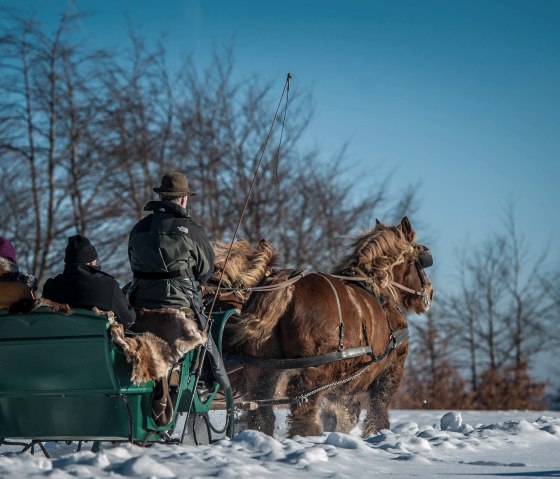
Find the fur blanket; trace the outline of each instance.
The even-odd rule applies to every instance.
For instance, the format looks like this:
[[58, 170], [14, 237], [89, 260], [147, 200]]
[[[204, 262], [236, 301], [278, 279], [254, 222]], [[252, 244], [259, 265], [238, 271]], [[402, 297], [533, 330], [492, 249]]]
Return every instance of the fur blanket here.
[[22, 300], [33, 300], [34, 296], [32, 291], [36, 290], [37, 282], [34, 276], [19, 272], [16, 264], [4, 258], [0, 257], [0, 309], [9, 309], [15, 303]]
[[[109, 315], [110, 331], [113, 341], [125, 351], [127, 361], [132, 364], [132, 372], [131, 379], [134, 385], [152, 380], [156, 381], [165, 378], [181, 357], [192, 349], [206, 342], [206, 336], [198, 327], [196, 322], [189, 318], [183, 311], [172, 309], [144, 310], [138, 311], [137, 323], [134, 328], [137, 334], [131, 335], [125, 334], [123, 325], [117, 322], [113, 313], [93, 308], [94, 313]], [[44, 298], [33, 301], [20, 302], [17, 308], [11, 308], [10, 313], [15, 314], [26, 314], [41, 306], [45, 306], [55, 312], [68, 315], [73, 313], [69, 305], [56, 303]]]
[[149, 309], [136, 309], [136, 320], [130, 329], [133, 333], [151, 334], [166, 342], [169, 346], [175, 361], [179, 360], [182, 356], [195, 347], [206, 342], [206, 336], [199, 328], [197, 322], [191, 318], [192, 312], [189, 308], [179, 309], [171, 308]]
[[[206, 343], [206, 336], [198, 327], [197, 323], [193, 320], [182, 310], [171, 308], [163, 308], [159, 309], [138, 309], [136, 321], [131, 328], [131, 332], [139, 333], [131, 337], [119, 333], [127, 343], [128, 349], [122, 346], [126, 354], [130, 354], [134, 366], [133, 381], [143, 382], [145, 377], [152, 379], [159, 379], [165, 377], [175, 364], [188, 352], [198, 346]], [[122, 331], [122, 325], [117, 324], [112, 327], [113, 339], [118, 343], [113, 332], [118, 325]]]

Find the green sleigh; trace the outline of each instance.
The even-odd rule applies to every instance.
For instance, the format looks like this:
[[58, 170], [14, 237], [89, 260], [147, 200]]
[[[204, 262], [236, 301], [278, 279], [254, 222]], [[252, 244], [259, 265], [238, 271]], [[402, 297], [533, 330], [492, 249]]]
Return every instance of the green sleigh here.
[[[0, 445], [22, 445], [24, 451], [37, 445], [46, 453], [43, 441], [80, 441], [94, 441], [94, 449], [102, 442], [130, 442], [145, 445], [156, 442], [184, 442], [185, 432], [178, 439], [171, 438], [180, 416], [187, 412], [187, 418], [206, 414], [212, 408], [220, 389], [217, 382], [210, 386], [209, 393], [200, 396], [195, 386], [197, 348], [187, 353], [179, 364], [170, 391], [174, 406], [172, 421], [164, 426], [157, 426], [150, 414], [155, 385], [150, 381], [137, 385], [130, 381], [132, 366], [127, 361], [124, 353], [111, 339], [110, 324], [106, 315], [78, 309], [68, 316], [42, 307], [28, 314], [12, 315], [0, 310]], [[220, 391], [222, 408], [226, 410], [226, 424], [223, 430], [228, 437], [233, 434], [234, 409], [232, 391]], [[220, 350], [223, 328], [235, 309], [213, 314], [212, 333], [215, 342]]]

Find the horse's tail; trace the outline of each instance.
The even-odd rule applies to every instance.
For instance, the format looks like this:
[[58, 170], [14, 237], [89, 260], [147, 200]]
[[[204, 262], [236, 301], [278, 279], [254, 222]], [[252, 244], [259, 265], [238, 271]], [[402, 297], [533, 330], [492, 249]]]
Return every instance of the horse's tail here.
[[285, 312], [292, 299], [294, 285], [290, 285], [276, 290], [257, 293], [250, 300], [246, 310], [239, 317], [238, 321], [231, 325], [231, 330], [232, 335], [231, 342], [235, 345], [249, 344], [256, 348], [272, 337], [274, 329]]

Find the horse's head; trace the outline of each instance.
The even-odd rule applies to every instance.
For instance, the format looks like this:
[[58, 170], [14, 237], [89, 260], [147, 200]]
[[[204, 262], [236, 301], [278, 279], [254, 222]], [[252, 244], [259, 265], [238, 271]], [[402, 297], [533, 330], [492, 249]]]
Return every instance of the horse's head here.
[[397, 238], [404, 238], [402, 258], [395, 262], [390, 273], [391, 278], [388, 288], [401, 306], [407, 311], [414, 311], [420, 315], [431, 307], [433, 295], [433, 287], [424, 270], [433, 265], [433, 260], [430, 249], [425, 246], [416, 242], [416, 234], [407, 217], [404, 217], [399, 226], [387, 228], [393, 231]]
[[370, 278], [369, 282], [377, 293], [384, 296], [389, 295], [405, 310], [420, 313], [429, 310], [433, 293], [432, 285], [425, 273], [424, 269], [431, 265], [431, 254], [428, 248], [416, 242], [416, 234], [407, 217], [404, 217], [399, 225], [394, 226], [386, 225], [376, 220], [376, 224], [373, 229], [356, 238], [349, 253], [334, 270], [335, 274], [362, 276]]

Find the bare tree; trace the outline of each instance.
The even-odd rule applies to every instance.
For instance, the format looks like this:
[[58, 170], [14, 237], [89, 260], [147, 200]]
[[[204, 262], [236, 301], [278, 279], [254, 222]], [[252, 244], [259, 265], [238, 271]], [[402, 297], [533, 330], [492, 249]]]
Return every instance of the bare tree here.
[[72, 21], [71, 17], [63, 16], [55, 33], [50, 37], [44, 34], [34, 22], [13, 16], [14, 28], [0, 39], [4, 59], [3, 68], [9, 72], [2, 83], [2, 88], [9, 99], [2, 107], [2, 123], [10, 125], [2, 133], [2, 153], [0, 166], [5, 174], [12, 173], [15, 181], [2, 190], [3, 197], [13, 197], [16, 191], [26, 192], [22, 195], [23, 202], [14, 204], [15, 209], [5, 212], [7, 223], [18, 223], [14, 219], [25, 214], [32, 216], [34, 228], [20, 230], [18, 236], [29, 234], [34, 241], [25, 238], [23, 242], [27, 247], [28, 265], [37, 276], [42, 277], [49, 269], [50, 254], [56, 239], [57, 227], [57, 214], [66, 194], [57, 189], [59, 170], [59, 157], [60, 147], [57, 134], [58, 120], [58, 102], [60, 90], [60, 64], [64, 48], [63, 36]]
[[516, 393], [518, 403], [506, 402], [510, 407], [517, 407], [525, 401], [525, 408], [539, 403], [538, 395], [544, 393], [542, 384], [531, 379], [529, 375], [531, 360], [536, 353], [553, 347], [554, 314], [553, 309], [554, 296], [551, 289], [534, 287], [542, 283], [545, 270], [547, 254], [529, 255], [516, 229], [513, 208], [506, 211], [503, 233], [495, 233], [478, 247], [469, 249], [460, 261], [461, 287], [458, 291], [445, 294], [439, 305], [447, 320], [442, 326], [453, 339], [461, 363], [470, 373], [471, 390], [476, 394], [477, 402], [485, 407], [504, 407], [506, 398], [498, 399], [507, 391], [512, 395], [516, 384], [524, 384], [528, 394]]
[[276, 122], [267, 149], [263, 150], [279, 93], [271, 84], [256, 77], [236, 79], [232, 48], [216, 53], [207, 67], [200, 70], [189, 57], [177, 72], [168, 69], [163, 42], [150, 48], [136, 32], [130, 31], [130, 48], [115, 51], [91, 49], [75, 40], [80, 37], [72, 29], [79, 17], [64, 14], [55, 32], [46, 34], [38, 23], [13, 15], [12, 28], [0, 39], [3, 104], [0, 113], [0, 165], [2, 188], [0, 198], [11, 207], [0, 211], [5, 233], [15, 240], [22, 262], [42, 280], [61, 266], [66, 236], [77, 233], [89, 235], [100, 251], [105, 267], [122, 278], [129, 276], [126, 251], [128, 230], [144, 213], [143, 208], [154, 196], [152, 189], [165, 171], [184, 170], [198, 195], [189, 205], [197, 219], [215, 239], [231, 239], [261, 154], [262, 164], [241, 225], [240, 235], [251, 240], [266, 238], [277, 246], [284, 266], [328, 269], [344, 243], [345, 237], [360, 229], [371, 227], [376, 217], [389, 221], [388, 216], [414, 212], [418, 207], [417, 188], [390, 194], [389, 175], [380, 175], [379, 180], [362, 199], [356, 195], [355, 181], [341, 171], [348, 158], [344, 146], [327, 160], [316, 150], [301, 151], [300, 141], [313, 115], [311, 96], [292, 92], [286, 122]]
[[450, 350], [452, 338], [445, 335], [442, 325], [446, 318], [439, 315], [438, 309], [433, 309], [425, 314], [422, 321], [411, 321], [410, 326], [412, 331], [411, 350], [411, 355], [412, 360], [408, 362], [405, 373], [405, 377], [401, 384], [394, 406], [404, 408], [419, 408], [423, 407], [435, 409], [446, 408], [472, 408], [472, 393], [468, 387], [468, 383], [462, 376], [458, 368], [452, 365], [454, 358]]

